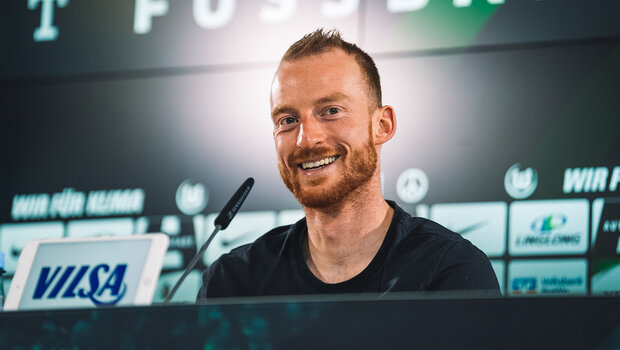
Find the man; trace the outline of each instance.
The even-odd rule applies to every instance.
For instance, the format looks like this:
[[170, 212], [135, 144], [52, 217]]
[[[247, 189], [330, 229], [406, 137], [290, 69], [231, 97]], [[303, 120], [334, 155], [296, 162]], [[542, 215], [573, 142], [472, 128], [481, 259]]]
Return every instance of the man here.
[[429, 220], [411, 217], [393, 202], [383, 199], [380, 182], [380, 153], [382, 145], [392, 138], [396, 130], [396, 117], [392, 106], [382, 105], [379, 75], [372, 59], [358, 47], [342, 40], [338, 32], [317, 30], [292, 45], [283, 57], [272, 84], [270, 100], [278, 165], [283, 181], [303, 206], [306, 217], [295, 224], [274, 229], [252, 243], [235, 249], [214, 262], [205, 273], [198, 298], [300, 294], [476, 289], [499, 291], [497, 280], [486, 256], [462, 237]]

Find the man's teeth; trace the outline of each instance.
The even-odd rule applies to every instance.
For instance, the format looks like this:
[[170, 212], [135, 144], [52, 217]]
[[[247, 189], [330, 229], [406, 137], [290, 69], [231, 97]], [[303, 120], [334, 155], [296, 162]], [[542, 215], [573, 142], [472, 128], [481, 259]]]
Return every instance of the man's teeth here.
[[305, 162], [301, 164], [301, 165], [303, 169], [316, 168], [322, 166], [327, 165], [335, 161], [337, 157], [338, 156], [331, 156], [333, 157], [329, 157], [313, 162]]

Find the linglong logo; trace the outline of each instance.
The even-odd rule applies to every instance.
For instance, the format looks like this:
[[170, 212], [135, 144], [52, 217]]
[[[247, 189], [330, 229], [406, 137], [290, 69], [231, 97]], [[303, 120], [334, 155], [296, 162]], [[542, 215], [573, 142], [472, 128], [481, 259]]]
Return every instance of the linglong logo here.
[[[50, 266], [42, 267], [32, 299], [55, 299], [59, 296], [64, 299], [79, 298], [84, 299], [89, 298], [96, 306], [113, 305], [119, 302], [123, 297], [127, 290], [127, 285], [123, 282], [125, 274], [127, 268], [127, 264], [119, 264], [112, 270], [108, 264], [99, 264], [92, 268], [88, 265], [82, 265], [74, 276], [73, 273], [76, 269], [76, 266], [68, 266], [66, 267], [58, 266], [53, 269]], [[81, 284], [82, 279], [88, 275], [88, 288], [78, 288]], [[100, 285], [100, 274], [105, 278], [105, 282]], [[64, 292], [60, 295], [60, 291], [64, 288]]]
[[531, 225], [531, 230], [536, 233], [544, 234], [548, 234], [555, 230], [559, 229], [565, 226], [567, 221], [567, 217], [565, 215], [558, 213], [541, 216], [534, 220]]

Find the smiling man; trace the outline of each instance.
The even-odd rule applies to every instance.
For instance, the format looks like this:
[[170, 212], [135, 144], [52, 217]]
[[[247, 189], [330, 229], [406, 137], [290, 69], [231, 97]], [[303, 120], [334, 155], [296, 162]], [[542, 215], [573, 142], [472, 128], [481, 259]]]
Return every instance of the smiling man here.
[[242, 246], [221, 257], [206, 270], [198, 298], [303, 294], [445, 290], [491, 290], [499, 294], [498, 282], [486, 256], [461, 236], [429, 220], [412, 217], [394, 203], [383, 198], [380, 181], [380, 155], [382, 145], [394, 136], [396, 129], [396, 117], [393, 107], [382, 104], [379, 75], [373, 60], [355, 45], [342, 40], [338, 32], [317, 30], [292, 45], [284, 55], [273, 80], [271, 91], [271, 116], [274, 127], [273, 133], [280, 173], [285, 184], [303, 206], [306, 217], [295, 224], [274, 229], [251, 244]]

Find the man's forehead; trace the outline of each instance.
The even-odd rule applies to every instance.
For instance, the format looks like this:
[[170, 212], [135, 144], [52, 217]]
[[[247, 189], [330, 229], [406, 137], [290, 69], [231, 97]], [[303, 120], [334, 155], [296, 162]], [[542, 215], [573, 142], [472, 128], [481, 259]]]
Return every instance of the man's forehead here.
[[340, 52], [335, 52], [331, 51], [295, 59], [291, 61], [285, 61], [281, 62], [275, 74], [271, 87], [272, 98], [277, 94], [281, 93], [283, 89], [301, 84], [310, 84], [314, 83], [321, 84], [331, 81], [337, 82], [354, 79], [364, 84], [364, 78], [361, 69], [353, 57], [340, 50]]

